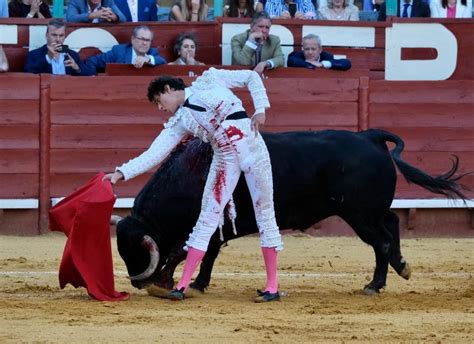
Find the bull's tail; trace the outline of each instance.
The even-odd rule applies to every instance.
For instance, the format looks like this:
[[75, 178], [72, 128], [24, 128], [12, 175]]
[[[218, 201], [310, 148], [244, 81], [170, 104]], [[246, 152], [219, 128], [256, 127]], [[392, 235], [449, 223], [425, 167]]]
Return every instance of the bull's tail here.
[[402, 160], [401, 156], [400, 156], [404, 148], [404, 143], [400, 137], [387, 131], [377, 129], [377, 130], [372, 129], [367, 132], [371, 138], [375, 139], [380, 143], [391, 142], [395, 144], [395, 148], [391, 151], [391, 155], [396, 165], [407, 181], [407, 182], [416, 184], [434, 193], [441, 194], [451, 199], [459, 198], [466, 201], [466, 197], [461, 190], [467, 190], [467, 187], [457, 182], [468, 173], [454, 177], [454, 175], [457, 171], [459, 166], [459, 158], [455, 155], [453, 155], [452, 166], [450, 170], [443, 174], [438, 176], [431, 176], [419, 169]]

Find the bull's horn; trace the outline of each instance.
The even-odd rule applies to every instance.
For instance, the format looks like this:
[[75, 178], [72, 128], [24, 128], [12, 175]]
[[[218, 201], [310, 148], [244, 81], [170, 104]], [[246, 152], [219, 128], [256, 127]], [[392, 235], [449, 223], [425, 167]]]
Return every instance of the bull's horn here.
[[153, 239], [150, 236], [146, 235], [143, 238], [141, 245], [146, 246], [150, 254], [150, 263], [146, 270], [142, 273], [138, 275], [134, 276], [130, 276], [129, 279], [137, 281], [140, 280], [144, 280], [151, 276], [155, 271], [158, 265], [159, 261], [159, 251], [157, 245]]

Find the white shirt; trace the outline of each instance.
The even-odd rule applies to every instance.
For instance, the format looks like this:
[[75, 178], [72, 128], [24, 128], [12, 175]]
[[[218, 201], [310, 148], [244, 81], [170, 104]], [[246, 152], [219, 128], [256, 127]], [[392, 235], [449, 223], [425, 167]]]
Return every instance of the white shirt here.
[[65, 54], [64, 53], [60, 53], [58, 59], [51, 59], [46, 53], [45, 57], [48, 63], [51, 64], [52, 68], [52, 74], [57, 75], [64, 75], [66, 74], [64, 62], [65, 58]]
[[127, 3], [131, 14], [132, 22], [138, 22], [138, 0], [127, 0]]
[[[100, 5], [98, 6], [93, 10], [91, 8], [88, 2], [88, 7], [89, 13], [92, 13], [98, 11], [101, 7]], [[94, 18], [92, 21], [92, 23], [98, 23], [100, 22], [99, 18]]]
[[[150, 55], [146, 54], [145, 56], [149, 57], [150, 61], [149, 60], [148, 64], [153, 65], [155, 65], [155, 59], [153, 55]], [[132, 47], [132, 65], [137, 57], [137, 55], [134, 49]]]
[[219, 128], [221, 122], [229, 115], [239, 111], [244, 111], [241, 100], [228, 88], [241, 87], [248, 87], [257, 113], [264, 113], [270, 106], [264, 85], [260, 77], [256, 72], [249, 70], [219, 70], [211, 68], [193, 82], [191, 87], [185, 88], [185, 100], [196, 106], [202, 107], [204, 111], [195, 110], [188, 107], [180, 106], [172, 117], [171, 116], [161, 132], [146, 151], [137, 157], [117, 168], [123, 174], [125, 181], [149, 170], [162, 162], [186, 135], [190, 134], [201, 139], [206, 142], [212, 142], [216, 131], [216, 124]]

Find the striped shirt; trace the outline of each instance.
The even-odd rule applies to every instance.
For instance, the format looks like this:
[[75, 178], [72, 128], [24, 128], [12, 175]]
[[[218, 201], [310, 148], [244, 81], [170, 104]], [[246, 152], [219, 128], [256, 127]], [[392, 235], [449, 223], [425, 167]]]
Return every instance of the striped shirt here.
[[[285, 0], [267, 0], [265, 7], [265, 12], [267, 12], [271, 18], [277, 17], [281, 16], [283, 12], [289, 12], [288, 3], [285, 2]], [[303, 13], [304, 17], [308, 19], [317, 19], [317, 16], [315, 8], [311, 0], [295, 0], [296, 5], [297, 7], [297, 11]]]

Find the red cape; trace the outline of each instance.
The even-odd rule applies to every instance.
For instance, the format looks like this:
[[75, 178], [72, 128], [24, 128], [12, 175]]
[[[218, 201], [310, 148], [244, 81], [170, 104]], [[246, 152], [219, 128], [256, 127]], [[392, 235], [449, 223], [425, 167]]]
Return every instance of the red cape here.
[[101, 181], [105, 173], [99, 173], [81, 188], [55, 205], [49, 212], [50, 230], [64, 232], [68, 238], [64, 251], [59, 271], [59, 283], [62, 290], [68, 282], [75, 287], [86, 287], [89, 295], [94, 298], [101, 301], [118, 301], [126, 299], [130, 296], [124, 292], [115, 292], [111, 247], [110, 228], [109, 222], [113, 209], [115, 198], [110, 181]]

